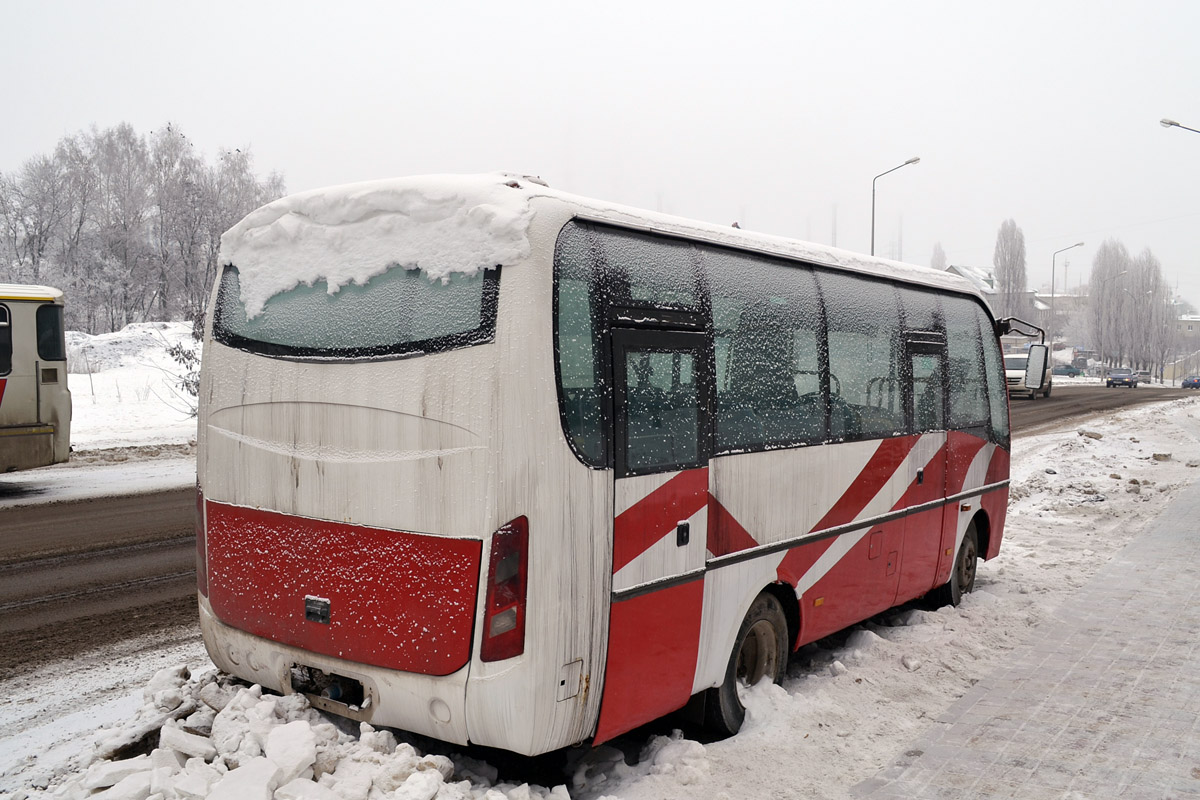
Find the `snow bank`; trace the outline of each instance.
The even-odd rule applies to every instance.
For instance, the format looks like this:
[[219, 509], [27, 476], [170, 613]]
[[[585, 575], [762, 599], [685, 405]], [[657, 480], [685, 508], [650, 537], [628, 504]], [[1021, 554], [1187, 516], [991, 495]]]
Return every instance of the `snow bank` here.
[[[167, 353], [169, 347], [182, 344], [200, 353], [200, 344], [191, 340], [191, 322], [154, 322], [128, 325], [120, 331], [97, 335], [67, 331], [69, 386], [72, 394], [72, 445], [75, 451], [157, 444], [185, 444], [196, 439], [195, 398], [183, 391], [179, 385], [187, 370]], [[46, 474], [43, 469], [30, 474]]]
[[526, 232], [532, 213], [528, 206], [529, 192], [508, 185], [512, 177], [497, 174], [470, 176], [430, 176], [369, 182], [313, 191], [282, 198], [251, 213], [222, 236], [220, 263], [238, 267], [242, 300], [249, 318], [257, 316], [271, 297], [299, 285], [325, 281], [331, 295], [347, 284], [363, 285], [392, 266], [421, 270], [432, 280], [441, 280], [453, 273], [475, 274], [478, 270], [519, 261], [529, 254]]

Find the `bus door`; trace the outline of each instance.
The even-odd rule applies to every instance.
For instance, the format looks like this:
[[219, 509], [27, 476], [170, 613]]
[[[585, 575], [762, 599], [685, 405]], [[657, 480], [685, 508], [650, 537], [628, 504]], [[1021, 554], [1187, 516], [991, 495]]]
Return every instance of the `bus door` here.
[[944, 382], [946, 357], [945, 343], [932, 337], [908, 339], [906, 345], [907, 375], [904, 395], [909, 429], [920, 437], [914, 448], [916, 474], [902, 501], [903, 507], [915, 509], [905, 517], [900, 577], [896, 602], [904, 602], [931, 590], [936, 575], [942, 538], [943, 500], [946, 493], [946, 394]]
[[0, 304], [0, 427], [33, 425], [39, 422], [39, 413], [32, 341], [33, 321], [32, 307], [28, 304]]
[[595, 741], [600, 742], [683, 706], [691, 695], [699, 645], [707, 539], [708, 460], [711, 449], [711, 408], [714, 388], [705, 334], [697, 332], [632, 329], [617, 329], [612, 332], [614, 474], [613, 571], [609, 637], [603, 699]]

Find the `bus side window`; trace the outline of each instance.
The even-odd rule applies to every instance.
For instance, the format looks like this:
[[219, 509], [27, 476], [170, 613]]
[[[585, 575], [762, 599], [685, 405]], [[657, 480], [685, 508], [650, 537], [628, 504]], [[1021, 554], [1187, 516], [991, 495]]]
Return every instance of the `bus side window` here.
[[890, 282], [839, 273], [820, 271], [818, 275], [827, 314], [831, 389], [833, 395], [831, 424], [835, 433], [847, 439], [885, 437], [903, 433], [907, 428], [903, 406], [899, 366], [903, 351], [897, 295]]
[[12, 371], [12, 330], [9, 310], [6, 306], [0, 305], [0, 375], [5, 375]]
[[943, 296], [943, 310], [945, 318], [949, 364], [948, 384], [950, 388], [949, 428], [954, 429], [979, 428], [987, 425], [990, 419], [987, 385], [985, 379], [978, 311], [983, 312], [967, 297]]
[[46, 361], [66, 361], [65, 334], [63, 316], [63, 307], [59, 305], [40, 305], [36, 311], [37, 351], [40, 359]]
[[702, 254], [710, 286], [717, 365], [717, 400], [716, 447], [718, 452], [741, 451], [818, 442], [825, 438], [826, 403], [821, 392], [821, 312], [814, 279], [809, 268], [706, 247]]
[[982, 334], [982, 342], [988, 392], [990, 403], [991, 431], [994, 442], [1007, 448], [1009, 444], [1009, 434], [1008, 399], [1005, 372], [997, 338], [994, 332], [993, 321], [990, 315], [981, 308], [976, 305], [976, 314]]
[[573, 449], [583, 462], [592, 466], [605, 466], [606, 454], [602, 408], [605, 401], [604, 384], [595, 341], [590, 287], [591, 283], [592, 259], [588, 234], [584, 227], [572, 221], [560, 233], [555, 252], [555, 319], [557, 367], [564, 431]]
[[[694, 251], [691, 244], [663, 237], [653, 237], [638, 233], [597, 228], [596, 237], [609, 273], [621, 276], [626, 280], [605, 288], [616, 295], [610, 299], [617, 305], [626, 305], [699, 309]], [[628, 289], [628, 297], [622, 297], [624, 287], [620, 283], [625, 283]]]

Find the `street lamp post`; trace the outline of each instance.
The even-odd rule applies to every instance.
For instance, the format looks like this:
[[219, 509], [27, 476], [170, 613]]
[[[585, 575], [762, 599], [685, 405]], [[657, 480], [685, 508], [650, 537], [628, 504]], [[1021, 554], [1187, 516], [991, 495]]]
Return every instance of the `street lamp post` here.
[[1053, 351], [1055, 328], [1057, 321], [1055, 313], [1055, 288], [1056, 256], [1060, 253], [1078, 247], [1083, 246], [1085, 242], [1079, 242], [1054, 252], [1052, 256], [1052, 274], [1051, 297], [1050, 341], [1051, 358], [1053, 358]]
[[870, 253], [873, 257], [875, 253], [875, 222], [876, 188], [875, 183], [878, 178], [895, 171], [905, 166], [921, 162], [919, 157], [914, 157], [901, 164], [875, 176], [872, 182], [872, 203], [871, 226], [871, 246]]
[[1200, 133], [1200, 130], [1183, 125], [1178, 122], [1168, 118], [1164, 118], [1160, 120], [1160, 125], [1166, 128], [1177, 127], [1191, 132]]

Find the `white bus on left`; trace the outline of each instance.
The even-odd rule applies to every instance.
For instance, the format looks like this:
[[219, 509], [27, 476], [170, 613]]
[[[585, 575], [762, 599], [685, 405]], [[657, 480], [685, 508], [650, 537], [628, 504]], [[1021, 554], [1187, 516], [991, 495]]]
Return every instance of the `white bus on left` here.
[[63, 293], [58, 289], [33, 285], [0, 284], [0, 474], [68, 461], [70, 445], [71, 400], [67, 378]]

